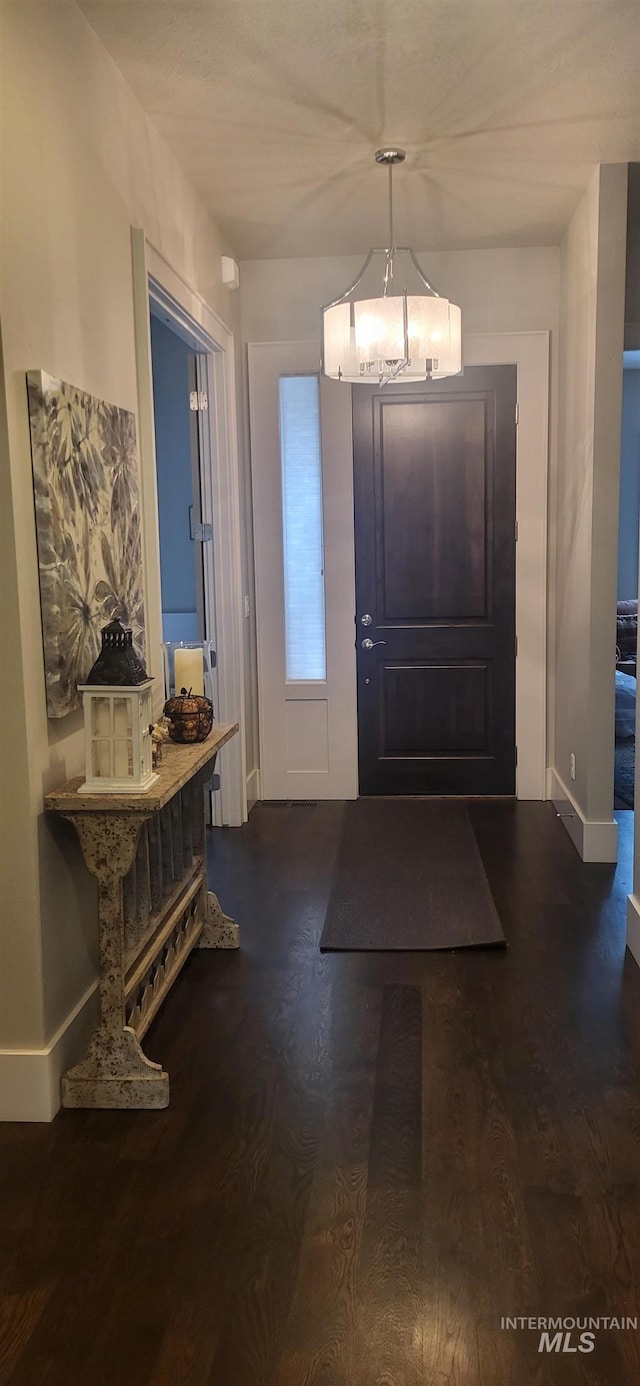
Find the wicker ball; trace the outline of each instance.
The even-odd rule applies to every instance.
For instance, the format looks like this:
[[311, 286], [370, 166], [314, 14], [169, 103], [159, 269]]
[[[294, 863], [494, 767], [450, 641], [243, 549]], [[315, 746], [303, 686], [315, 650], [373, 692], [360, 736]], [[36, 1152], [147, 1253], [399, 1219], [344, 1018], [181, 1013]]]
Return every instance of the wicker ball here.
[[179, 695], [167, 700], [163, 711], [169, 723], [169, 734], [174, 743], [189, 744], [205, 741], [213, 725], [214, 711], [211, 701], [203, 696], [195, 695], [183, 688]]

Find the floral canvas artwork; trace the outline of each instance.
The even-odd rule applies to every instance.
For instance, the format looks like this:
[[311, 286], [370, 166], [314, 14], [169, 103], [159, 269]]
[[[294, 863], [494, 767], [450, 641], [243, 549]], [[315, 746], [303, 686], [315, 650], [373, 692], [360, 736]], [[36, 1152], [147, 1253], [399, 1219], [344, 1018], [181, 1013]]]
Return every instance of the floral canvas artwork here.
[[76, 684], [84, 682], [99, 652], [101, 628], [115, 617], [132, 630], [135, 649], [144, 659], [144, 618], [138, 468], [134, 415], [41, 372], [27, 373], [48, 716], [60, 719], [82, 703]]

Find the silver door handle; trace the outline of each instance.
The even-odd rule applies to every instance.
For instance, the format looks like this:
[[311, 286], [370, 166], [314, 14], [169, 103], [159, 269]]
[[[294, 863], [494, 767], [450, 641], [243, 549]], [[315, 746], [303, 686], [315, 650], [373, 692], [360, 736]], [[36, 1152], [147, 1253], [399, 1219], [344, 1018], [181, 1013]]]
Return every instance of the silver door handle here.
[[382, 640], [374, 642], [368, 637], [362, 640], [361, 645], [364, 650], [369, 651], [377, 645], [386, 645], [386, 641]]

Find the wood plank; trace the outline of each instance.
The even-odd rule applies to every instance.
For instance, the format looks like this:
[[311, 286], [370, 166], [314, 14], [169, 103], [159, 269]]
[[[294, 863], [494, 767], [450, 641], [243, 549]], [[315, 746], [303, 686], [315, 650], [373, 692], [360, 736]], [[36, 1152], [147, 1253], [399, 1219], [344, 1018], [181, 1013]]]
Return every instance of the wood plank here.
[[[272, 1386], [284, 1343], [294, 1288], [300, 1241], [305, 1223], [324, 1119], [325, 1097], [329, 1074], [327, 1041], [331, 1014], [331, 968], [322, 960], [293, 974], [289, 972], [272, 979], [271, 1055], [263, 1054], [262, 1063], [275, 1065], [276, 1086], [272, 1125], [263, 1158], [262, 1175], [249, 1204], [239, 1232], [228, 1251], [226, 1269], [228, 1305], [209, 1381], [252, 1382], [254, 1386]], [[289, 1070], [293, 1081], [282, 1081]]]
[[6, 1295], [0, 1302], [0, 1381], [8, 1382], [14, 1366], [32, 1335], [54, 1288], [53, 1282], [40, 1285], [36, 1285], [27, 1293]]
[[291, 1308], [286, 1330], [286, 1344], [275, 1380], [279, 1386], [352, 1381], [355, 1372], [360, 1306], [358, 1266], [367, 1205], [368, 1161], [376, 1079], [376, 1063], [382, 1007], [382, 988], [359, 987], [342, 998], [334, 997], [331, 1040], [332, 1078], [323, 1125], [323, 1135], [316, 1162]]
[[384, 988], [371, 1140], [369, 1154], [366, 1211], [358, 1268], [360, 1310], [355, 1335], [354, 1386], [372, 1386], [379, 1382], [389, 1386], [424, 1386], [423, 1361], [424, 1310], [423, 1305], [421, 1208], [422, 1204], [421, 1065], [422, 1023], [420, 988], [393, 984]]

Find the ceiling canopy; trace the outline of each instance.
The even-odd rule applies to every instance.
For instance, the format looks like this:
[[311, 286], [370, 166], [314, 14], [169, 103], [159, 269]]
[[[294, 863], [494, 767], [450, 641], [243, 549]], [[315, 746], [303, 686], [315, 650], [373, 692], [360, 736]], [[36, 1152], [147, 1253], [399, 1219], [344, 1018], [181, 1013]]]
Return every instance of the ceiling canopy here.
[[387, 205], [371, 154], [381, 145], [399, 143], [408, 153], [401, 179], [397, 179], [396, 216], [401, 242], [423, 249], [528, 245], [558, 243], [596, 163], [640, 160], [640, 6], [637, 0], [198, 0], [134, 0], [80, 0], [86, 16], [229, 239], [237, 258], [355, 254], [384, 239]]

